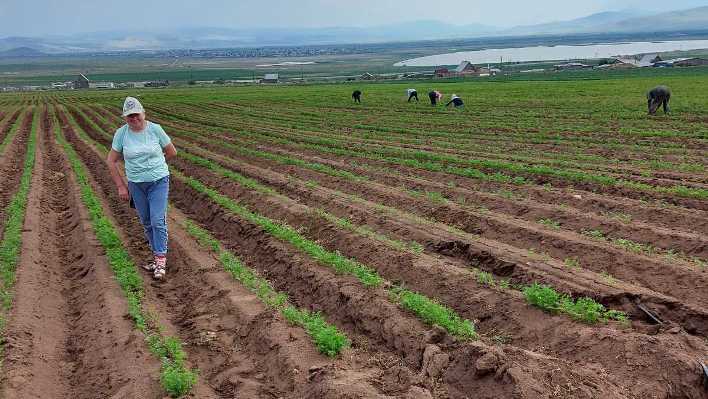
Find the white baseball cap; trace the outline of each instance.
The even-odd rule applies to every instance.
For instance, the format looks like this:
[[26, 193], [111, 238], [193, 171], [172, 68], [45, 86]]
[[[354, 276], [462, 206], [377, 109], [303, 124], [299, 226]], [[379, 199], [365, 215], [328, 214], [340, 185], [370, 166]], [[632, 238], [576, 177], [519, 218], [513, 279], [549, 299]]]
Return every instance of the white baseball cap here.
[[144, 109], [140, 102], [136, 98], [132, 97], [126, 97], [123, 107], [123, 111], [122, 116], [124, 117], [130, 115], [130, 114], [143, 113]]

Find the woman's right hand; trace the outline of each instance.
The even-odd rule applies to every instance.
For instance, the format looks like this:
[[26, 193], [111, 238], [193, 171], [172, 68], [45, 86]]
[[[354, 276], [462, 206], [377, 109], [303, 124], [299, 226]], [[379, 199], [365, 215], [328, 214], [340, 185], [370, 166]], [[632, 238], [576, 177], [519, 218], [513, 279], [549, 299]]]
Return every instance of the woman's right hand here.
[[127, 201], [129, 200], [129, 193], [127, 188], [122, 186], [118, 188], [118, 190], [119, 196], [122, 200]]

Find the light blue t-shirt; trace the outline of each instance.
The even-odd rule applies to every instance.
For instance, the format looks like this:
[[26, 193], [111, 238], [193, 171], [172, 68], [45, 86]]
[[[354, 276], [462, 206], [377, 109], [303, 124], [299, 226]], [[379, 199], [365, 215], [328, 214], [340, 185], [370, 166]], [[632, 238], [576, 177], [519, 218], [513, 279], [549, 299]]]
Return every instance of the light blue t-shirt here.
[[125, 165], [127, 179], [132, 182], [150, 182], [158, 180], [169, 175], [168, 167], [162, 149], [172, 141], [167, 135], [160, 125], [147, 121], [145, 130], [137, 133], [132, 131], [127, 124], [116, 130], [112, 143], [112, 149], [118, 152], [122, 153]]

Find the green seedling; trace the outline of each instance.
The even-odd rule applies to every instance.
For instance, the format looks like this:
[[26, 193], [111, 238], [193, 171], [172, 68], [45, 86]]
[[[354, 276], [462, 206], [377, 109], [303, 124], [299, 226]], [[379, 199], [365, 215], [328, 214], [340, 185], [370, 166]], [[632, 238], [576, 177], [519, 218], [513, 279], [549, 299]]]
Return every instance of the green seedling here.
[[624, 322], [627, 322], [627, 316], [623, 312], [612, 310], [606, 310], [604, 306], [594, 301], [593, 299], [585, 297], [575, 300], [564, 294], [559, 293], [551, 286], [536, 283], [523, 289], [523, 294], [528, 302], [537, 307], [551, 313], [563, 313], [568, 315], [573, 319], [590, 324], [594, 324], [598, 322], [605, 322], [611, 319]]
[[554, 220], [546, 218], [542, 219], [541, 219], [537, 222], [547, 227], [551, 228], [555, 230], [559, 230], [560, 228], [560, 223]]
[[580, 264], [579, 260], [575, 257], [571, 258], [565, 258], [564, 261], [565, 266], [569, 267], [570, 268], [574, 268], [578, 269], [580, 268]]
[[599, 274], [605, 279], [605, 280], [608, 284], [612, 285], [616, 284], [617, 280], [610, 274], [606, 271], [604, 271]]
[[447, 203], [447, 200], [441, 193], [437, 192], [426, 192], [426, 196], [429, 201], [436, 203], [443, 204]]
[[477, 271], [476, 274], [476, 278], [479, 283], [485, 285], [492, 286], [496, 283], [495, 282], [493, 275], [489, 272]]

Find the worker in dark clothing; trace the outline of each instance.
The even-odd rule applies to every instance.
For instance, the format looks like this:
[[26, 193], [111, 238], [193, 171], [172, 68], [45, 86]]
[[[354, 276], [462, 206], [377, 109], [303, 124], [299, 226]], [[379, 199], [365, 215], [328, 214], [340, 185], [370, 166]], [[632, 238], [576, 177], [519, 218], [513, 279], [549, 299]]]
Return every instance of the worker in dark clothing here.
[[416, 102], [418, 102], [419, 101], [417, 91], [416, 89], [407, 89], [408, 102], [411, 102], [411, 99], [415, 98]]
[[439, 91], [435, 90], [433, 90], [428, 93], [430, 101], [432, 106], [436, 106], [438, 101], [442, 99], [442, 95]]
[[669, 103], [671, 96], [671, 90], [667, 87], [662, 85], [655, 87], [649, 91], [647, 95], [648, 103], [648, 111], [649, 115], [655, 115], [657, 110], [658, 110], [659, 106], [663, 106], [664, 114], [670, 113]]
[[356, 102], [361, 103], [361, 95], [363, 93], [359, 90], [355, 90], [352, 94], [352, 99]]
[[455, 94], [453, 94], [451, 99], [446, 105], [446, 107], [450, 105], [450, 104], [454, 104], [455, 109], [456, 108], [460, 108], [464, 107], [464, 104], [462, 100]]

